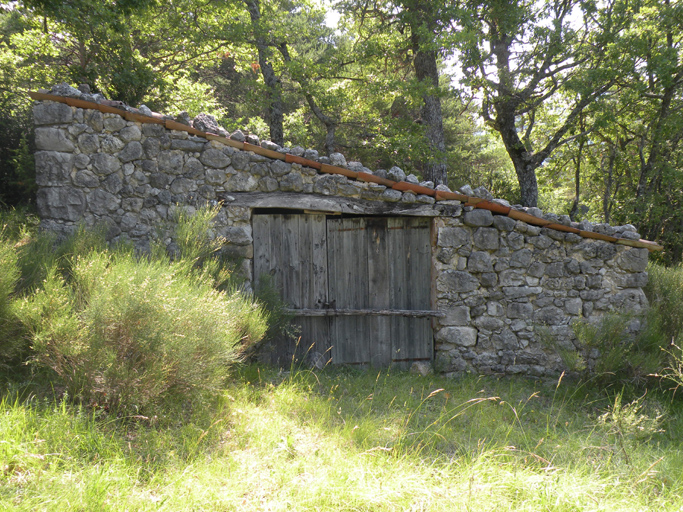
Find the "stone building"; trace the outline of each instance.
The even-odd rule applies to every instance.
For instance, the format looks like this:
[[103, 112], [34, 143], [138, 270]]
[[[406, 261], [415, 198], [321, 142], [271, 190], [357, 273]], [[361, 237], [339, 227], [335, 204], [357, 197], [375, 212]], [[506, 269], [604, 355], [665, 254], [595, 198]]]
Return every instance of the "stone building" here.
[[206, 204], [222, 205], [214, 224], [215, 234], [226, 239], [225, 250], [241, 260], [241, 271], [251, 284], [267, 275], [293, 309], [301, 329], [300, 344], [281, 340], [271, 357], [277, 363], [308, 352], [327, 362], [364, 365], [409, 365], [417, 361], [433, 362], [437, 370], [449, 374], [465, 372], [552, 375], [564, 370], [561, 352], [580, 350], [571, 326], [575, 321], [594, 321], [610, 311], [642, 312], [648, 305], [642, 289], [647, 282], [648, 251], [661, 248], [640, 238], [633, 226], [594, 225], [496, 200], [486, 190], [464, 187], [457, 193], [407, 175], [399, 168], [372, 171], [358, 162], [347, 162], [341, 154], [320, 157], [314, 149], [284, 148], [238, 131], [229, 135], [209, 116], [174, 118], [136, 109], [64, 85], [35, 94], [37, 202], [44, 229], [67, 233], [79, 225], [106, 224], [110, 241], [128, 239], [144, 251], [153, 236], [173, 244], [163, 231], [179, 208], [189, 211]]

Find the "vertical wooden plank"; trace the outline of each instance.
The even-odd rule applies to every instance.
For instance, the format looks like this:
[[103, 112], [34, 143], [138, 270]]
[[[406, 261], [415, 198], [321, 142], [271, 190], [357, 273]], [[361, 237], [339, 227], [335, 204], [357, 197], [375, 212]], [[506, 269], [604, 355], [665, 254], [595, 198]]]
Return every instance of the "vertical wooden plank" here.
[[[387, 217], [367, 218], [368, 268], [368, 307], [372, 309], [388, 309], [392, 308], [391, 299], [390, 254], [389, 255]], [[383, 316], [376, 316], [367, 318], [370, 357], [369, 361], [372, 366], [389, 366], [391, 362], [392, 345], [391, 340], [391, 318]]]
[[[390, 274], [391, 285], [390, 290], [392, 309], [407, 309], [409, 291], [406, 286], [407, 280], [407, 262], [410, 257], [410, 247], [405, 246], [404, 219], [400, 218], [388, 218], [388, 246], [391, 257]], [[392, 342], [391, 359], [396, 364], [401, 365], [398, 361], [407, 358], [404, 348], [407, 343], [410, 319], [402, 317], [391, 317], [391, 338]]]
[[[407, 287], [409, 291], [407, 309], [429, 309], [431, 302], [431, 249], [429, 233], [429, 224], [428, 219], [412, 218], [406, 220], [406, 229], [404, 230], [406, 238], [406, 245], [410, 246], [410, 258], [408, 262]], [[431, 360], [433, 351], [433, 339], [430, 320], [425, 318], [416, 318], [410, 320], [409, 324], [407, 345], [402, 348], [408, 358], [418, 360]]]
[[[328, 303], [327, 258], [327, 240], [326, 219], [324, 215], [302, 215], [299, 220], [300, 245], [299, 250], [301, 258], [301, 307], [312, 309], [321, 309]], [[329, 337], [329, 319], [325, 317], [298, 317], [294, 319], [301, 327], [301, 347], [306, 351], [306, 355], [311, 352], [320, 352], [328, 361], [330, 344]]]
[[254, 272], [253, 281], [258, 287], [262, 275], [269, 273], [269, 267], [272, 256], [270, 249], [270, 217], [263, 215], [254, 215], [252, 221], [253, 240], [254, 250]]
[[[361, 218], [328, 219], [329, 299], [334, 302], [336, 308], [366, 308], [368, 303], [367, 242], [365, 230], [365, 219]], [[369, 362], [368, 326], [367, 317], [335, 317], [333, 323], [334, 328], [330, 330], [333, 337], [332, 357], [335, 364], [365, 364]]]

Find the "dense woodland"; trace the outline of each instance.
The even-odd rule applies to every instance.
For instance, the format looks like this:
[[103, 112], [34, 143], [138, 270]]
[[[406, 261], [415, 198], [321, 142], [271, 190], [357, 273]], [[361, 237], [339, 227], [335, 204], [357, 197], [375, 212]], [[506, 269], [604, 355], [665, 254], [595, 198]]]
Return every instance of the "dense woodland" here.
[[30, 102], [26, 92], [59, 83], [85, 84], [108, 97], [164, 113], [212, 114], [229, 130], [241, 128], [283, 145], [300, 145], [328, 153], [337, 151], [372, 168], [396, 165], [437, 183], [482, 185], [511, 202], [568, 214], [575, 220], [635, 224], [644, 237], [666, 245], [665, 261], [680, 262], [683, 248], [683, 108], [683, 0], [463, 0], [457, 1], [383, 0], [341, 0], [324, 3], [313, 0], [26, 0], [0, 3], [0, 202], [8, 206], [31, 204], [34, 193]]

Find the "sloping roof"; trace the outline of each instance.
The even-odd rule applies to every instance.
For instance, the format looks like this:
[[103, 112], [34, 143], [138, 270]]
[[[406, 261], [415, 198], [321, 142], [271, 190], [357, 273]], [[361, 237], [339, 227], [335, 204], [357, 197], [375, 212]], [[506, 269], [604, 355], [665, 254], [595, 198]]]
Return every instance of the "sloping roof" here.
[[268, 158], [277, 159], [315, 169], [321, 173], [342, 175], [350, 179], [379, 184], [398, 191], [408, 191], [433, 197], [437, 201], [457, 200], [468, 206], [483, 209], [537, 226], [578, 235], [584, 238], [600, 240], [637, 248], [645, 248], [651, 251], [660, 251], [664, 248], [655, 242], [644, 240], [633, 240], [585, 230], [551, 221], [493, 201], [449, 191], [442, 191], [403, 181], [397, 182], [369, 173], [336, 166], [273, 150], [210, 133], [204, 132], [157, 114], [145, 115], [130, 107], [126, 107], [119, 102], [109, 101], [101, 103], [37, 92], [28, 92], [31, 98], [38, 101], [51, 101], [63, 103], [73, 107], [95, 110], [105, 113], [111, 113], [119, 115], [130, 121], [161, 125], [170, 130], [183, 131], [245, 151], [249, 151]]

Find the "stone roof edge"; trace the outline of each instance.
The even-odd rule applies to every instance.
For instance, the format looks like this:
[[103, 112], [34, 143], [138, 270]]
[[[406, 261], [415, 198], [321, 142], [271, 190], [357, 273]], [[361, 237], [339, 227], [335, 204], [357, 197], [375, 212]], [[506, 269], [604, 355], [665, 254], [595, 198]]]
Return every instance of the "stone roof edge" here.
[[664, 247], [652, 241], [626, 239], [564, 225], [517, 210], [509, 206], [485, 199], [453, 192], [437, 190], [405, 181], [398, 182], [369, 173], [340, 167], [269, 149], [246, 142], [242, 142], [214, 134], [201, 131], [158, 114], [146, 115], [119, 102], [109, 101], [98, 103], [71, 97], [60, 96], [39, 92], [28, 92], [29, 96], [36, 101], [50, 101], [62, 103], [75, 107], [120, 115], [127, 120], [143, 123], [164, 125], [166, 129], [182, 131], [230, 146], [239, 150], [249, 151], [268, 158], [277, 159], [315, 169], [322, 173], [342, 175], [360, 181], [375, 183], [403, 192], [408, 191], [433, 197], [437, 201], [457, 200], [468, 206], [483, 209], [537, 226], [575, 234], [585, 238], [600, 240], [637, 248], [645, 248], [651, 251], [661, 251]]

